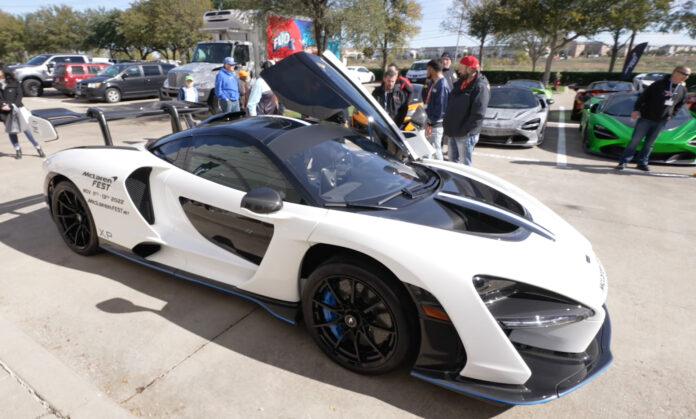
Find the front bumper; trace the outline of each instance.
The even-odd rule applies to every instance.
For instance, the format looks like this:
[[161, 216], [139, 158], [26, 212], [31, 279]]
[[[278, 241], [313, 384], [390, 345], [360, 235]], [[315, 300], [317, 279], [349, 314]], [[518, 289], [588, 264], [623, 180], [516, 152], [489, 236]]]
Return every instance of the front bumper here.
[[580, 354], [575, 354], [547, 351], [523, 345], [515, 345], [520, 354], [532, 372], [530, 379], [523, 385], [508, 385], [469, 379], [461, 376], [455, 371], [448, 372], [443, 369], [435, 369], [416, 366], [411, 372], [413, 376], [452, 390], [499, 403], [518, 405], [530, 405], [551, 401], [574, 391], [593, 379], [610, 365], [613, 359], [610, 349], [611, 326], [608, 312], [604, 306], [606, 314], [603, 325], [585, 352]]
[[516, 146], [536, 146], [539, 142], [539, 136], [536, 130], [532, 131], [520, 129], [506, 128], [491, 128], [483, 126], [479, 135], [479, 143], [486, 144]]

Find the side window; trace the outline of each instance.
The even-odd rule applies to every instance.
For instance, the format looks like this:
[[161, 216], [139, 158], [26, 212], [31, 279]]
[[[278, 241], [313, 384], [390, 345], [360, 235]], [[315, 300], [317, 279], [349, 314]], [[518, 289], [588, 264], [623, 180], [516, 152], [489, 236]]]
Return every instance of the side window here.
[[184, 137], [183, 139], [179, 139], [167, 142], [153, 150], [153, 154], [160, 158], [173, 164], [176, 162], [180, 151], [184, 146], [186, 142]]
[[123, 73], [129, 77], [140, 77], [141, 75], [140, 69], [139, 66], [133, 66], [135, 67], [130, 67]]
[[242, 64], [246, 64], [250, 60], [249, 47], [248, 45], [236, 45], [234, 51], [234, 58], [235, 62]]
[[88, 70], [89, 74], [97, 74], [101, 71], [101, 67], [97, 66], [88, 66]]
[[78, 63], [85, 63], [84, 57], [80, 56], [76, 56], [72, 57], [67, 57], [67, 61], [69, 62]]
[[144, 66], [143, 67], [143, 71], [145, 76], [150, 76], [161, 75], [160, 71], [159, 66], [153, 65], [146, 65]]
[[71, 70], [72, 74], [85, 74], [84, 67], [82, 66], [71, 66]]
[[175, 65], [169, 64], [163, 64], [161, 65], [163, 73], [165, 74], [169, 73], [167, 72], [176, 66]]
[[285, 201], [296, 203], [301, 203], [300, 195], [267, 156], [262, 153], [259, 149], [240, 140], [224, 136], [202, 136], [192, 139], [183, 169], [205, 179], [245, 192], [260, 187], [269, 187], [279, 192]]
[[69, 62], [68, 57], [55, 57], [50, 61], [56, 64], [61, 63]]

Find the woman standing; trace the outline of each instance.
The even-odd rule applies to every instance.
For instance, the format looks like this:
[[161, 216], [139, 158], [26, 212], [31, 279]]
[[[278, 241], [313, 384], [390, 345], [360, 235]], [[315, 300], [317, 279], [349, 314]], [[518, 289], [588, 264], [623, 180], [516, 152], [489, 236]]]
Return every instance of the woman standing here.
[[[5, 124], [12, 113], [12, 104], [18, 108], [22, 107], [22, 89], [19, 83], [14, 76], [14, 72], [7, 67], [4, 63], [0, 63], [0, 118]], [[29, 128], [23, 132], [36, 149], [40, 157], [45, 157], [45, 154], [38, 143], [34, 139]], [[19, 159], [23, 156], [18, 141], [17, 133], [9, 133], [10, 140], [15, 148], [16, 153], [15, 158]]]

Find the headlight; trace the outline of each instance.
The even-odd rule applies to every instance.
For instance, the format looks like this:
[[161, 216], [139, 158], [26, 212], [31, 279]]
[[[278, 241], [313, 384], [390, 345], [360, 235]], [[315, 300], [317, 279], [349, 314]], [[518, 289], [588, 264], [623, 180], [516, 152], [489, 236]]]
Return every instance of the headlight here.
[[103, 84], [100, 82], [96, 82], [98, 83], [88, 83], [88, 88], [98, 88]]
[[195, 88], [202, 89], [211, 90], [215, 87], [215, 83], [214, 80], [206, 80], [195, 84]]
[[472, 281], [477, 292], [493, 316], [504, 330], [558, 326], [578, 322], [593, 316], [594, 312], [578, 303], [552, 292], [528, 285], [505, 279], [483, 276], [475, 276]]
[[599, 124], [595, 124], [593, 128], [593, 131], [595, 136], [600, 139], [615, 139], [619, 138], [615, 134], [605, 127]]
[[696, 137], [693, 138], [689, 141], [688, 142], [689, 145], [696, 146]]
[[169, 82], [168, 78], [164, 80], [163, 85], [164, 88], [168, 88], [169, 86]]
[[527, 122], [523, 124], [521, 128], [524, 130], [528, 130], [533, 131], [539, 128], [540, 123], [540, 119], [538, 118]]

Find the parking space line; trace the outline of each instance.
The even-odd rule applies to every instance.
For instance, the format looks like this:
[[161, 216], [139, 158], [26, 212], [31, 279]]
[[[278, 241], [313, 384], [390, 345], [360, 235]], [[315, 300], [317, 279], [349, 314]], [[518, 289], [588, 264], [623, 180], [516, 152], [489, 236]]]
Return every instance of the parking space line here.
[[560, 105], [559, 109], [558, 134], [558, 139], [556, 161], [557, 166], [565, 167], [567, 165], [566, 146], [565, 128], [564, 115], [564, 107]]
[[511, 156], [507, 156], [503, 155], [486, 153], [482, 153], [474, 151], [473, 155], [477, 156], [481, 156], [494, 158], [498, 158], [516, 161], [536, 162], [540, 162], [542, 160], [521, 157]]

